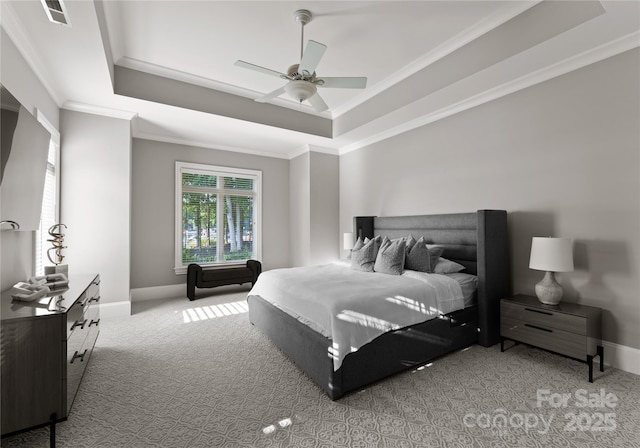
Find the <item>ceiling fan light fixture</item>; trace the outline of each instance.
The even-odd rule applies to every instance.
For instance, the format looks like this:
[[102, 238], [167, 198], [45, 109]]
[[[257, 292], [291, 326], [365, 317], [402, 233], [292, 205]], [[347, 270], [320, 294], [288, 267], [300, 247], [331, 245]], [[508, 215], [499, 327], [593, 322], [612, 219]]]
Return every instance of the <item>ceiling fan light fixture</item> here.
[[317, 90], [316, 86], [312, 83], [307, 81], [301, 80], [292, 80], [284, 86], [286, 93], [295, 100], [299, 102], [305, 101], [311, 97], [316, 94]]

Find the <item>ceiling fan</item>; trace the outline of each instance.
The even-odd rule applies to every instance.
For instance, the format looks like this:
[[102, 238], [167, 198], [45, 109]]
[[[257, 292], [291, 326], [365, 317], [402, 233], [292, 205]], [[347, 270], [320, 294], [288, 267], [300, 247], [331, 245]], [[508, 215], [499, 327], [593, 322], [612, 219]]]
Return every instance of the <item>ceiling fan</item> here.
[[324, 44], [309, 39], [306, 47], [303, 52], [304, 38], [304, 27], [312, 18], [311, 12], [303, 9], [294, 12], [295, 21], [301, 24], [301, 57], [300, 62], [289, 67], [286, 74], [240, 60], [236, 61], [235, 65], [241, 67], [278, 77], [289, 81], [285, 85], [256, 99], [257, 102], [267, 102], [274, 98], [286, 93], [298, 102], [308, 101], [316, 112], [321, 112], [327, 110], [328, 106], [317, 92], [317, 87], [330, 88], [349, 88], [362, 89], [366, 87], [367, 77], [317, 77], [315, 70], [327, 48]]

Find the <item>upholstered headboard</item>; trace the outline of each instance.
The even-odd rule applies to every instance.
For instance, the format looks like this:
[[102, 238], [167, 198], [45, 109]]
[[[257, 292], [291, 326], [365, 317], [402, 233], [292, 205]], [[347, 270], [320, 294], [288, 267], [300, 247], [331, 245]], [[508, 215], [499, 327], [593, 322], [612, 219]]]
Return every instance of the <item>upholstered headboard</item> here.
[[507, 213], [503, 210], [480, 210], [474, 213], [467, 213], [409, 216], [387, 217], [354, 217], [354, 236], [371, 238], [376, 235], [387, 236], [392, 239], [412, 234], [416, 239], [423, 235], [429, 244], [436, 244], [444, 246], [445, 250], [442, 256], [464, 265], [467, 272], [478, 276], [478, 289], [477, 293], [479, 344], [487, 347], [499, 342], [499, 326], [500, 300], [509, 296], [510, 287], [507, 226]]

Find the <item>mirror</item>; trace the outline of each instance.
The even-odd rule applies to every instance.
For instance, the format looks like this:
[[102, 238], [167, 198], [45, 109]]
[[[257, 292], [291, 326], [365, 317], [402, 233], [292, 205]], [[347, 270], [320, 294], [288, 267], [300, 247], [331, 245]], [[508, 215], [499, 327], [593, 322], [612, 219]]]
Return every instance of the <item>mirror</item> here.
[[[50, 134], [37, 120], [5, 87], [0, 85], [1, 106], [0, 129], [1, 142], [0, 149], [0, 221], [2, 221], [2, 230], [12, 229], [16, 230], [31, 231], [37, 230], [39, 227], [50, 138]], [[19, 230], [16, 225], [10, 223], [17, 223]]]

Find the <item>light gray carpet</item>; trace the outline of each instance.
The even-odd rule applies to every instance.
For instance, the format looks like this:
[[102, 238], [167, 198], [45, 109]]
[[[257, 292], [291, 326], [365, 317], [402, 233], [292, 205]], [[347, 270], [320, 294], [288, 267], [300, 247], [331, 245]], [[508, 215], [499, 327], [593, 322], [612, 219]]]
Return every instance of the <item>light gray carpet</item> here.
[[[60, 447], [499, 447], [640, 447], [640, 377], [611, 368], [595, 373], [595, 383], [587, 382], [587, 365], [522, 345], [500, 354], [499, 345], [488, 349], [477, 346], [442, 357], [427, 367], [400, 374], [333, 402], [249, 323], [247, 313], [234, 314], [232, 308], [217, 305], [244, 300], [247, 291], [231, 292], [189, 302], [186, 298], [138, 304], [132, 317], [116, 321], [101, 321], [101, 332], [68, 421], [57, 425], [57, 442]], [[2, 440], [2, 447], [48, 447], [48, 429], [40, 429]], [[579, 407], [582, 395], [601, 394], [617, 397], [616, 407], [593, 402], [591, 407]], [[550, 394], [568, 394], [567, 407], [553, 407], [549, 401], [537, 403], [538, 390], [548, 390]], [[552, 421], [547, 432], [543, 421]]]

